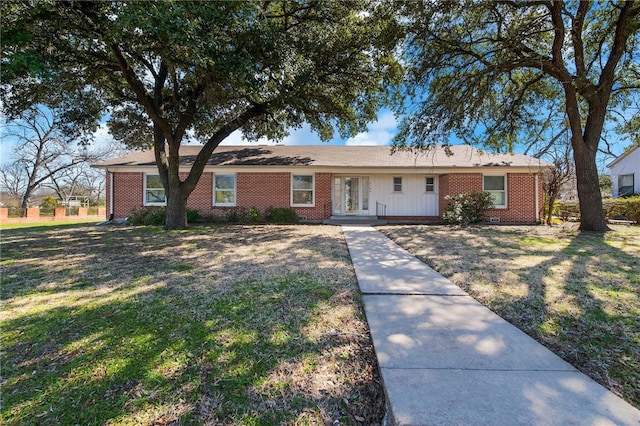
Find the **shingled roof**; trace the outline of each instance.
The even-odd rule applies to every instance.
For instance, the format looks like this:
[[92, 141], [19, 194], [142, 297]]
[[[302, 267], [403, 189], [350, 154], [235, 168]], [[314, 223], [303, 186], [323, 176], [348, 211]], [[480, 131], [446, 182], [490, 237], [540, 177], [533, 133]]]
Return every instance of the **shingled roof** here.
[[[266, 146], [221, 146], [216, 149], [208, 161], [209, 166], [303, 166], [326, 167], [400, 168], [442, 168], [513, 167], [546, 167], [549, 163], [521, 154], [492, 154], [467, 146], [450, 146], [450, 156], [442, 147], [419, 153], [402, 151], [392, 154], [390, 146], [332, 146], [328, 145]], [[143, 151], [98, 163], [93, 166], [101, 168], [116, 167], [134, 167], [155, 166], [155, 159], [153, 151]], [[186, 145], [181, 147], [181, 165], [186, 166], [192, 165], [202, 146]]]

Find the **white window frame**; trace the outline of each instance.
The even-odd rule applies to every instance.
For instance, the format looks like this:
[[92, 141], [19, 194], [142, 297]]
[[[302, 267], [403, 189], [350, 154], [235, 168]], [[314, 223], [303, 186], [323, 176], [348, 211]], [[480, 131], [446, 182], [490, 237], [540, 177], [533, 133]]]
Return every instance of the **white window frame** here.
[[[148, 176], [158, 176], [159, 179], [159, 174], [155, 173], [144, 173], [143, 192], [143, 205], [146, 206], [166, 206], [166, 192], [163, 186], [162, 191], [163, 193], [164, 191], [165, 197], [165, 201], [163, 202], [148, 202], [147, 199], [147, 180]], [[160, 191], [160, 189], [156, 188], [152, 190]]]
[[[315, 173], [295, 173], [297, 174], [291, 173], [290, 182], [290, 205], [293, 207], [315, 207], [315, 197], [316, 193], [315, 184]], [[294, 191], [301, 191], [300, 189], [294, 190], [294, 179], [298, 176], [311, 177], [311, 193], [312, 197], [311, 203], [299, 204], [294, 204]], [[303, 191], [308, 191], [307, 189]]]
[[[495, 193], [502, 192], [504, 193], [504, 204], [500, 205], [494, 204], [493, 208], [498, 209], [506, 209], [508, 205], [508, 201], [507, 180], [507, 174], [490, 174], [492, 175], [486, 174], [488, 175], [483, 175], [483, 179], [482, 183], [483, 187], [483, 191], [491, 193]], [[504, 189], [502, 190], [489, 190], [485, 189], [485, 177], [503, 177]]]
[[[618, 197], [621, 197], [634, 194], [635, 190], [635, 174], [631, 173], [629, 174], [618, 175], [617, 181], [618, 187]], [[625, 178], [629, 178], [627, 177], [631, 177], [631, 186], [627, 185], [621, 186], [620, 184], [622, 179]], [[621, 189], [623, 188], [627, 188], [628, 187], [632, 188], [630, 194], [623, 194]]]
[[[213, 174], [213, 205], [216, 206], [228, 207], [232, 207], [236, 206], [237, 200], [237, 178], [236, 174], [232, 173], [222, 173], [218, 174]], [[216, 179], [220, 176], [233, 176], [233, 203], [216, 203]], [[222, 191], [228, 192], [232, 189], [220, 189]]]
[[[436, 185], [436, 180], [435, 176], [425, 176], [425, 193], [429, 194], [434, 193], [435, 193]], [[432, 183], [428, 183], [428, 179], [432, 179]], [[428, 188], [431, 186], [431, 189]]]
[[[394, 176], [392, 179], [392, 183], [393, 193], [402, 193], [403, 191], [403, 180], [402, 176]], [[396, 179], [399, 179], [399, 190], [396, 190]]]

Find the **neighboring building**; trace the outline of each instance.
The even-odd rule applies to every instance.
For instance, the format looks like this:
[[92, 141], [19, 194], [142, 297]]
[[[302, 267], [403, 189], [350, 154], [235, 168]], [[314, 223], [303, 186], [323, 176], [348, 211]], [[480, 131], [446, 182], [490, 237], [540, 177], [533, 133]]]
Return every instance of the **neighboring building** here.
[[612, 197], [616, 198], [627, 195], [640, 194], [640, 147], [635, 147], [607, 165], [610, 170], [612, 187]]
[[[491, 154], [466, 146], [453, 146], [451, 156], [441, 148], [422, 153], [399, 152], [392, 155], [389, 146], [219, 146], [211, 157], [195, 189], [189, 197], [187, 205], [205, 215], [220, 215], [235, 207], [251, 208], [290, 207], [306, 220], [318, 221], [332, 217], [349, 215], [376, 216], [392, 220], [439, 220], [447, 206], [446, 195], [454, 195], [473, 190], [484, 190], [493, 193], [496, 206], [490, 212], [491, 221], [530, 223], [538, 221], [543, 199], [541, 169], [550, 165], [537, 159], [519, 154]], [[107, 214], [117, 218], [127, 217], [134, 208], [165, 204], [165, 194], [159, 178], [152, 151], [145, 151], [102, 162], [94, 166], [106, 169], [107, 183]], [[186, 174], [201, 146], [182, 146], [181, 151], [182, 171]]]

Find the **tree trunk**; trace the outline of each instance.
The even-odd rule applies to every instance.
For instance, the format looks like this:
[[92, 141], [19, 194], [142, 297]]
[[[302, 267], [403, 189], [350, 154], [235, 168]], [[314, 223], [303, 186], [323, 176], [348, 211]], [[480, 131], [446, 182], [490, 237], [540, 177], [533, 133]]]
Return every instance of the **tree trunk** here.
[[549, 194], [548, 203], [548, 208], [546, 220], [546, 224], [550, 226], [552, 225], [552, 218], [554, 206], [558, 195], [558, 191], [554, 191], [553, 193]]
[[30, 197], [33, 190], [32, 186], [28, 186], [24, 194], [23, 194], [21, 206], [21, 217], [26, 217], [26, 212], [27, 208], [29, 208], [30, 201]]
[[169, 185], [167, 192], [166, 216], [165, 229], [169, 230], [182, 229], [187, 229], [186, 201], [188, 194], [185, 196], [183, 187], [176, 185]]
[[584, 231], [605, 232], [609, 229], [606, 223], [599, 184], [596, 160], [596, 150], [589, 150], [584, 143], [574, 143], [573, 146], [574, 159], [576, 170], [577, 189], [580, 209], [580, 230]]

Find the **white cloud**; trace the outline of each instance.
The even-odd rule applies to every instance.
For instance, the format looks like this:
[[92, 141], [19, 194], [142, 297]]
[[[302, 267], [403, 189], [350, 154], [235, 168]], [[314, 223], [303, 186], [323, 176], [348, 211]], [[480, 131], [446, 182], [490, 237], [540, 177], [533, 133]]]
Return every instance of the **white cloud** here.
[[261, 138], [256, 142], [250, 142], [244, 138], [240, 130], [236, 130], [221, 142], [220, 145], [227, 146], [232, 146], [255, 145], [274, 145], [277, 143], [270, 141], [266, 138]]
[[285, 137], [281, 144], [288, 145], [318, 145], [322, 143], [318, 135], [314, 132], [313, 132], [308, 124], [304, 124], [301, 128], [297, 129], [291, 129], [289, 136]]
[[389, 145], [393, 136], [393, 134], [387, 131], [381, 130], [379, 131], [370, 131], [358, 134], [354, 137], [347, 140], [345, 144], [353, 146], [354, 145], [363, 145], [367, 146], [374, 145]]
[[100, 125], [94, 133], [94, 139], [91, 145], [102, 146], [107, 146], [113, 142], [113, 136], [109, 132], [106, 122]]
[[220, 145], [273, 145], [277, 144], [292, 145], [381, 145], [389, 145], [396, 131], [397, 121], [393, 113], [386, 111], [381, 113], [378, 119], [369, 125], [369, 130], [345, 141], [338, 136], [327, 142], [322, 142], [317, 134], [312, 130], [308, 124], [304, 124], [300, 129], [290, 129], [290, 134], [279, 142], [271, 141], [265, 138], [261, 138], [258, 142], [252, 143], [243, 138], [240, 131], [235, 131], [226, 139]]
[[389, 112], [383, 112], [376, 121], [368, 126], [370, 130], [360, 133], [346, 141], [346, 145], [389, 145], [395, 133], [397, 121], [393, 113]]
[[374, 130], [388, 130], [392, 131], [396, 129], [398, 123], [395, 115], [391, 112], [387, 111], [382, 113], [380, 117], [373, 123], [369, 127], [369, 129]]

